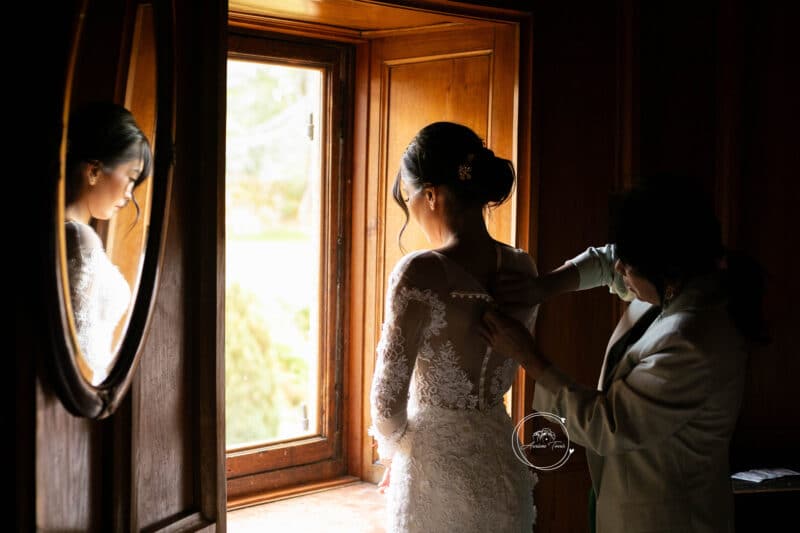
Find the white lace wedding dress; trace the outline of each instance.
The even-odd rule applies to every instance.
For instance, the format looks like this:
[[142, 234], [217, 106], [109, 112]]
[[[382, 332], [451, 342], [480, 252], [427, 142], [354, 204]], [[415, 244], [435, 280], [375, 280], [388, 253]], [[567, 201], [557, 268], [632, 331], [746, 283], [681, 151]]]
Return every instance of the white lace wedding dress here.
[[[385, 314], [371, 391], [372, 435], [376, 439], [381, 460], [391, 458], [391, 477], [387, 503], [387, 532], [496, 532], [531, 532], [536, 517], [531, 493], [537, 478], [514, 455], [511, 444], [514, 427], [502, 401], [513, 381], [518, 367], [517, 363], [488, 349], [477, 330], [482, 314], [493, 299], [477, 280], [451, 259], [435, 251], [420, 251], [405, 256], [394, 268], [389, 281]], [[498, 270], [535, 274], [536, 268], [528, 253], [498, 244]], [[538, 309], [532, 308], [514, 314], [532, 330]]]
[[131, 295], [130, 287], [118, 268], [111, 261], [105, 251], [99, 237], [91, 226], [75, 221], [66, 221], [66, 230], [69, 284], [71, 300], [78, 340], [84, 360], [93, 373], [91, 380], [92, 385], [99, 385], [107, 376], [114, 359], [113, 336], [117, 326], [129, 306]]

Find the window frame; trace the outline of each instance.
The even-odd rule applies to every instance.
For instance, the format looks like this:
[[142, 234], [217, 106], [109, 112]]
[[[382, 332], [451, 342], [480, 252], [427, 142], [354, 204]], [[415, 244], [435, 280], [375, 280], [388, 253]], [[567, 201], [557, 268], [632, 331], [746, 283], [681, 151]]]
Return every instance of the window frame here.
[[229, 33], [227, 59], [320, 69], [323, 73], [322, 94], [322, 116], [318, 122], [321, 135], [321, 218], [319, 339], [320, 363], [318, 380], [321, 397], [319, 408], [320, 434], [225, 451], [228, 500], [257, 497], [289, 487], [311, 482], [329, 480], [346, 473], [347, 467], [344, 446], [344, 419], [345, 337], [347, 329], [350, 284], [347, 258], [350, 245], [350, 195], [348, 191], [351, 123], [345, 110], [351, 109], [353, 47], [345, 44], [296, 38], [287, 35], [237, 28]]

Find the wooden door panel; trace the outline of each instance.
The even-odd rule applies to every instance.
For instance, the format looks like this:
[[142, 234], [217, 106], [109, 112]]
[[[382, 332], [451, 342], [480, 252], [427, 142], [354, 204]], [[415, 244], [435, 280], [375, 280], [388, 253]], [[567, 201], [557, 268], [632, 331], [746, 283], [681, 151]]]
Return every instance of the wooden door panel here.
[[[395, 65], [386, 65], [386, 75], [389, 92], [386, 105], [388, 122], [387, 156], [383, 170], [385, 193], [383, 209], [385, 258], [385, 267], [390, 269], [402, 255], [394, 237], [399, 233], [405, 218], [403, 213], [392, 197], [392, 185], [399, 167], [399, 162], [408, 143], [421, 128], [432, 122], [444, 120], [461, 123], [471, 128], [484, 139], [487, 135], [490, 91], [491, 57], [487, 54], [475, 57], [462, 57]], [[404, 248], [409, 251], [430, 247], [419, 226], [410, 221], [404, 233], [403, 240]]]

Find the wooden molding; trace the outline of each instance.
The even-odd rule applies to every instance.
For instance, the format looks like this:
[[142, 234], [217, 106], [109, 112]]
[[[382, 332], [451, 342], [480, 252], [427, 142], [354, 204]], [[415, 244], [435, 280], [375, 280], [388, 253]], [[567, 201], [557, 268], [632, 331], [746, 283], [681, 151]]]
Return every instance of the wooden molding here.
[[435, 31], [466, 31], [480, 26], [480, 24], [463, 22], [445, 22], [442, 23], [401, 28], [394, 28], [374, 30], [363, 30], [360, 32], [361, 36], [367, 39], [381, 38], [390, 36], [420, 34], [426, 34]]
[[424, 12], [455, 15], [484, 19], [484, 20], [517, 22], [522, 18], [529, 16], [533, 6], [521, 6], [525, 1], [513, 2], [520, 5], [520, 7], [497, 7], [496, 2], [486, 1], [495, 5], [488, 5], [461, 1], [443, 0], [361, 0], [367, 3], [381, 5], [401, 6], [405, 8]]
[[326, 24], [319, 22], [309, 22], [294, 20], [260, 14], [232, 11], [227, 15], [230, 27], [274, 32], [320, 39], [325, 39], [337, 42], [359, 43], [364, 40], [359, 31]]
[[210, 526], [214, 526], [214, 522], [210, 521], [199, 512], [192, 512], [176, 518], [171, 518], [160, 522], [153, 526], [142, 529], [142, 533], [175, 533], [187, 531], [200, 531]]
[[301, 495], [315, 493], [361, 482], [360, 478], [352, 476], [344, 476], [324, 481], [313, 482], [259, 494], [253, 496], [233, 497], [229, 499], [227, 511], [230, 511], [243, 508], [277, 501]]

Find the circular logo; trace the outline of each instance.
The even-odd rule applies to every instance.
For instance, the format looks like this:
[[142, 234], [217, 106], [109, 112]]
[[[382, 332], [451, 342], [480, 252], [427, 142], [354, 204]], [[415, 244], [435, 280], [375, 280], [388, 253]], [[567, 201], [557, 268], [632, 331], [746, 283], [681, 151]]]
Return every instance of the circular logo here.
[[[544, 471], [554, 470], [566, 463], [575, 450], [571, 446], [565, 419], [551, 413], [543, 412], [536, 412], [526, 416], [517, 424], [512, 435], [512, 448], [517, 458], [526, 465]], [[526, 434], [530, 435], [529, 442], [524, 443]]]

